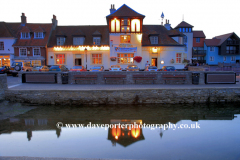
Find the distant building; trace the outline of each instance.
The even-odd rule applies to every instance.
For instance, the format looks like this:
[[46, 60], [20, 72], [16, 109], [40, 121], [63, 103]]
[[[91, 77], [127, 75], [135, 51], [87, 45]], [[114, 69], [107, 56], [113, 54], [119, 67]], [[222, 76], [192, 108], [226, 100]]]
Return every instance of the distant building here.
[[206, 58], [205, 60], [206, 54], [206, 50], [204, 50], [204, 41], [206, 37], [203, 31], [193, 31], [193, 41], [192, 58], [192, 62], [194, 63], [205, 64], [206, 62]]
[[214, 37], [215, 38], [209, 39], [205, 39], [204, 44], [204, 50], [206, 50], [206, 63], [210, 65], [216, 65], [219, 63], [217, 62], [232, 63], [239, 63], [240, 59], [240, 55], [239, 48], [240, 45], [239, 40], [240, 40], [238, 36], [233, 32], [233, 33], [226, 34]]

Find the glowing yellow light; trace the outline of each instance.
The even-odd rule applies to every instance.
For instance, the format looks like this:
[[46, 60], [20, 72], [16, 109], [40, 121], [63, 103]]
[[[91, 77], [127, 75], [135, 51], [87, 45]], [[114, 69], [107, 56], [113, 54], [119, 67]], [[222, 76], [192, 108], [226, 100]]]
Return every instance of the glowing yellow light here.
[[6, 60], [5, 58], [4, 60]]
[[100, 46], [102, 47], [94, 46], [91, 47], [87, 46], [82, 46], [74, 47], [70, 46], [72, 47], [54, 47], [53, 50], [56, 51], [84, 51], [86, 49], [89, 51], [94, 50], [94, 51], [98, 50], [105, 51], [110, 50], [110, 47], [108, 46]]
[[137, 38], [140, 43], [142, 40], [142, 34], [137, 34]]
[[56, 60], [59, 61], [59, 59]]
[[155, 47], [156, 48], [152, 48], [152, 52], [155, 53], [157, 53], [157, 48]]
[[118, 136], [115, 136], [115, 139], [118, 139]]
[[164, 61], [162, 59], [161, 64], [164, 64]]
[[136, 32], [140, 32], [140, 20], [138, 19], [132, 19], [131, 22], [132, 26], [131, 24], [131, 31], [134, 32], [135, 32], [135, 25], [136, 27]]

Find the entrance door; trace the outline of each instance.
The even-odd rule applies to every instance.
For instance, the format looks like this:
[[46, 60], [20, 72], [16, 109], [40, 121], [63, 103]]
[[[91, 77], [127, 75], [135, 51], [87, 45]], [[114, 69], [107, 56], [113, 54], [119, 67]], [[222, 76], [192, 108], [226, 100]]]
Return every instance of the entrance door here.
[[82, 61], [81, 58], [77, 58], [76, 60], [75, 58], [75, 66], [82, 65]]
[[157, 68], [157, 58], [152, 58], [151, 63], [152, 66], [156, 66]]

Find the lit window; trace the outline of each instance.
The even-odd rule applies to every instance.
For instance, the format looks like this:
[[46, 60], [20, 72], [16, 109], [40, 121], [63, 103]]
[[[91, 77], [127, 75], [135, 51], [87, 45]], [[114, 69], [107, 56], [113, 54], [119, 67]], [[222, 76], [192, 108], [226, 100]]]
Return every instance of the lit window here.
[[0, 50], [4, 50], [4, 42], [0, 42]]
[[126, 26], [122, 26], [121, 28], [121, 32], [130, 32], [130, 27]]
[[186, 32], [188, 32], [188, 28], [186, 28]]
[[196, 38], [196, 42], [199, 43], [200, 42], [200, 38]]
[[33, 56], [41, 56], [40, 52], [40, 48], [33, 48]]
[[185, 28], [183, 28], [183, 32], [185, 32]]
[[64, 45], [65, 41], [65, 38], [63, 37], [57, 37], [57, 45], [60, 46]]
[[30, 33], [28, 32], [21, 32], [21, 37], [22, 39], [26, 39], [30, 38]]
[[210, 56], [209, 59], [209, 61], [214, 61], [214, 56]]
[[210, 47], [210, 51], [213, 52], [214, 52], [214, 47]]
[[41, 66], [41, 60], [32, 60], [31, 64], [32, 62], [32, 66]]
[[120, 43], [130, 43], [131, 36], [129, 35], [122, 35], [120, 38]]
[[176, 63], [182, 63], [182, 53], [176, 53]]
[[102, 64], [102, 54], [92, 54], [92, 64]]
[[121, 21], [121, 25], [124, 26], [129, 26], [130, 24], [130, 20], [128, 19], [122, 19]]
[[181, 32], [181, 28], [179, 28], [180, 33]]
[[123, 64], [129, 64], [133, 63], [134, 54], [117, 54], [118, 62], [118, 63]]
[[236, 56], [231, 56], [231, 61], [236, 61]]
[[84, 43], [85, 38], [83, 37], [74, 37], [73, 40], [73, 45], [83, 45]]
[[116, 19], [112, 19], [114, 20], [111, 20], [111, 32], [120, 32], [120, 20]]
[[150, 36], [150, 40], [151, 44], [158, 44], [158, 37], [156, 36]]
[[19, 56], [26, 57], [27, 55], [27, 49], [25, 48], [20, 48], [19, 51]]
[[65, 54], [56, 54], [56, 56], [55, 63], [61, 65], [61, 64], [65, 64]]
[[93, 45], [100, 45], [101, 39], [100, 37], [93, 37]]
[[189, 28], [189, 32], [191, 32], [191, 28]]
[[43, 36], [43, 32], [34, 32], [34, 38], [45, 38]]
[[140, 32], [140, 20], [138, 19], [135, 19], [131, 20], [131, 32]]

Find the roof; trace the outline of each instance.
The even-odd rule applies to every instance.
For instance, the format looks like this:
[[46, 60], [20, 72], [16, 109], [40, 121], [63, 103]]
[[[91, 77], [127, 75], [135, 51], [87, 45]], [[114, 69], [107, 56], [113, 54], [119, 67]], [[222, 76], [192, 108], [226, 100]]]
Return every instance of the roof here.
[[48, 46], [50, 47], [57, 46], [57, 41], [56, 37], [61, 34], [61, 35], [66, 37], [65, 41], [64, 46], [72, 46], [73, 44], [73, 37], [84, 35], [85, 37], [84, 45], [93, 45], [93, 36], [97, 35], [101, 35], [101, 44], [99, 45], [109, 45], [109, 29], [107, 25], [99, 25], [97, 26], [57, 26], [55, 30], [52, 33]]
[[[39, 23], [26, 23], [25, 26], [22, 26], [21, 23], [5, 23], [12, 32], [17, 39], [16, 43], [12, 45], [14, 46], [12, 47], [21, 46], [46, 46], [48, 42], [49, 37], [51, 33], [52, 25], [52, 23], [45, 24]], [[43, 39], [34, 39], [34, 37], [32, 34], [30, 39], [20, 39], [21, 35], [21, 32], [29, 32], [40, 31], [41, 28], [45, 33], [45, 35]]]
[[205, 44], [208, 46], [218, 46], [222, 45], [223, 41], [224, 42], [233, 35], [234, 35], [238, 36], [233, 32], [231, 33], [230, 33], [214, 37], [212, 38], [214, 39], [205, 39]]
[[233, 32], [231, 33], [230, 33], [218, 36], [214, 37], [214, 38], [222, 40], [219, 42], [219, 46], [220, 45], [226, 40], [234, 34], [234, 32]]
[[170, 29], [172, 30], [168, 30], [168, 35], [171, 37], [181, 36], [180, 37], [186, 36], [184, 34], [175, 29]]
[[[143, 25], [143, 35], [142, 46], [183, 46], [170, 37], [169, 33], [176, 32], [174, 31], [168, 31], [164, 26], [160, 25]], [[155, 33], [158, 38], [158, 44], [151, 44], [149, 37], [152, 33]], [[176, 33], [178, 33], [177, 31]]]
[[10, 37], [14, 37], [14, 36], [7, 26], [6, 27], [6, 23], [4, 22], [0, 22], [0, 35], [1, 39], [2, 37], [6, 38]]
[[191, 25], [184, 21], [183, 21], [174, 28], [177, 29], [175, 28], [187, 27], [191, 27], [189, 28], [195, 27]]
[[220, 42], [220, 39], [205, 39], [205, 41], [204, 41], [207, 46], [218, 46]]
[[137, 12], [125, 4], [124, 4], [114, 12], [107, 16], [107, 18], [112, 17], [140, 17], [144, 18], [145, 16]]
[[193, 31], [193, 38], [206, 38], [206, 37], [203, 31]]

